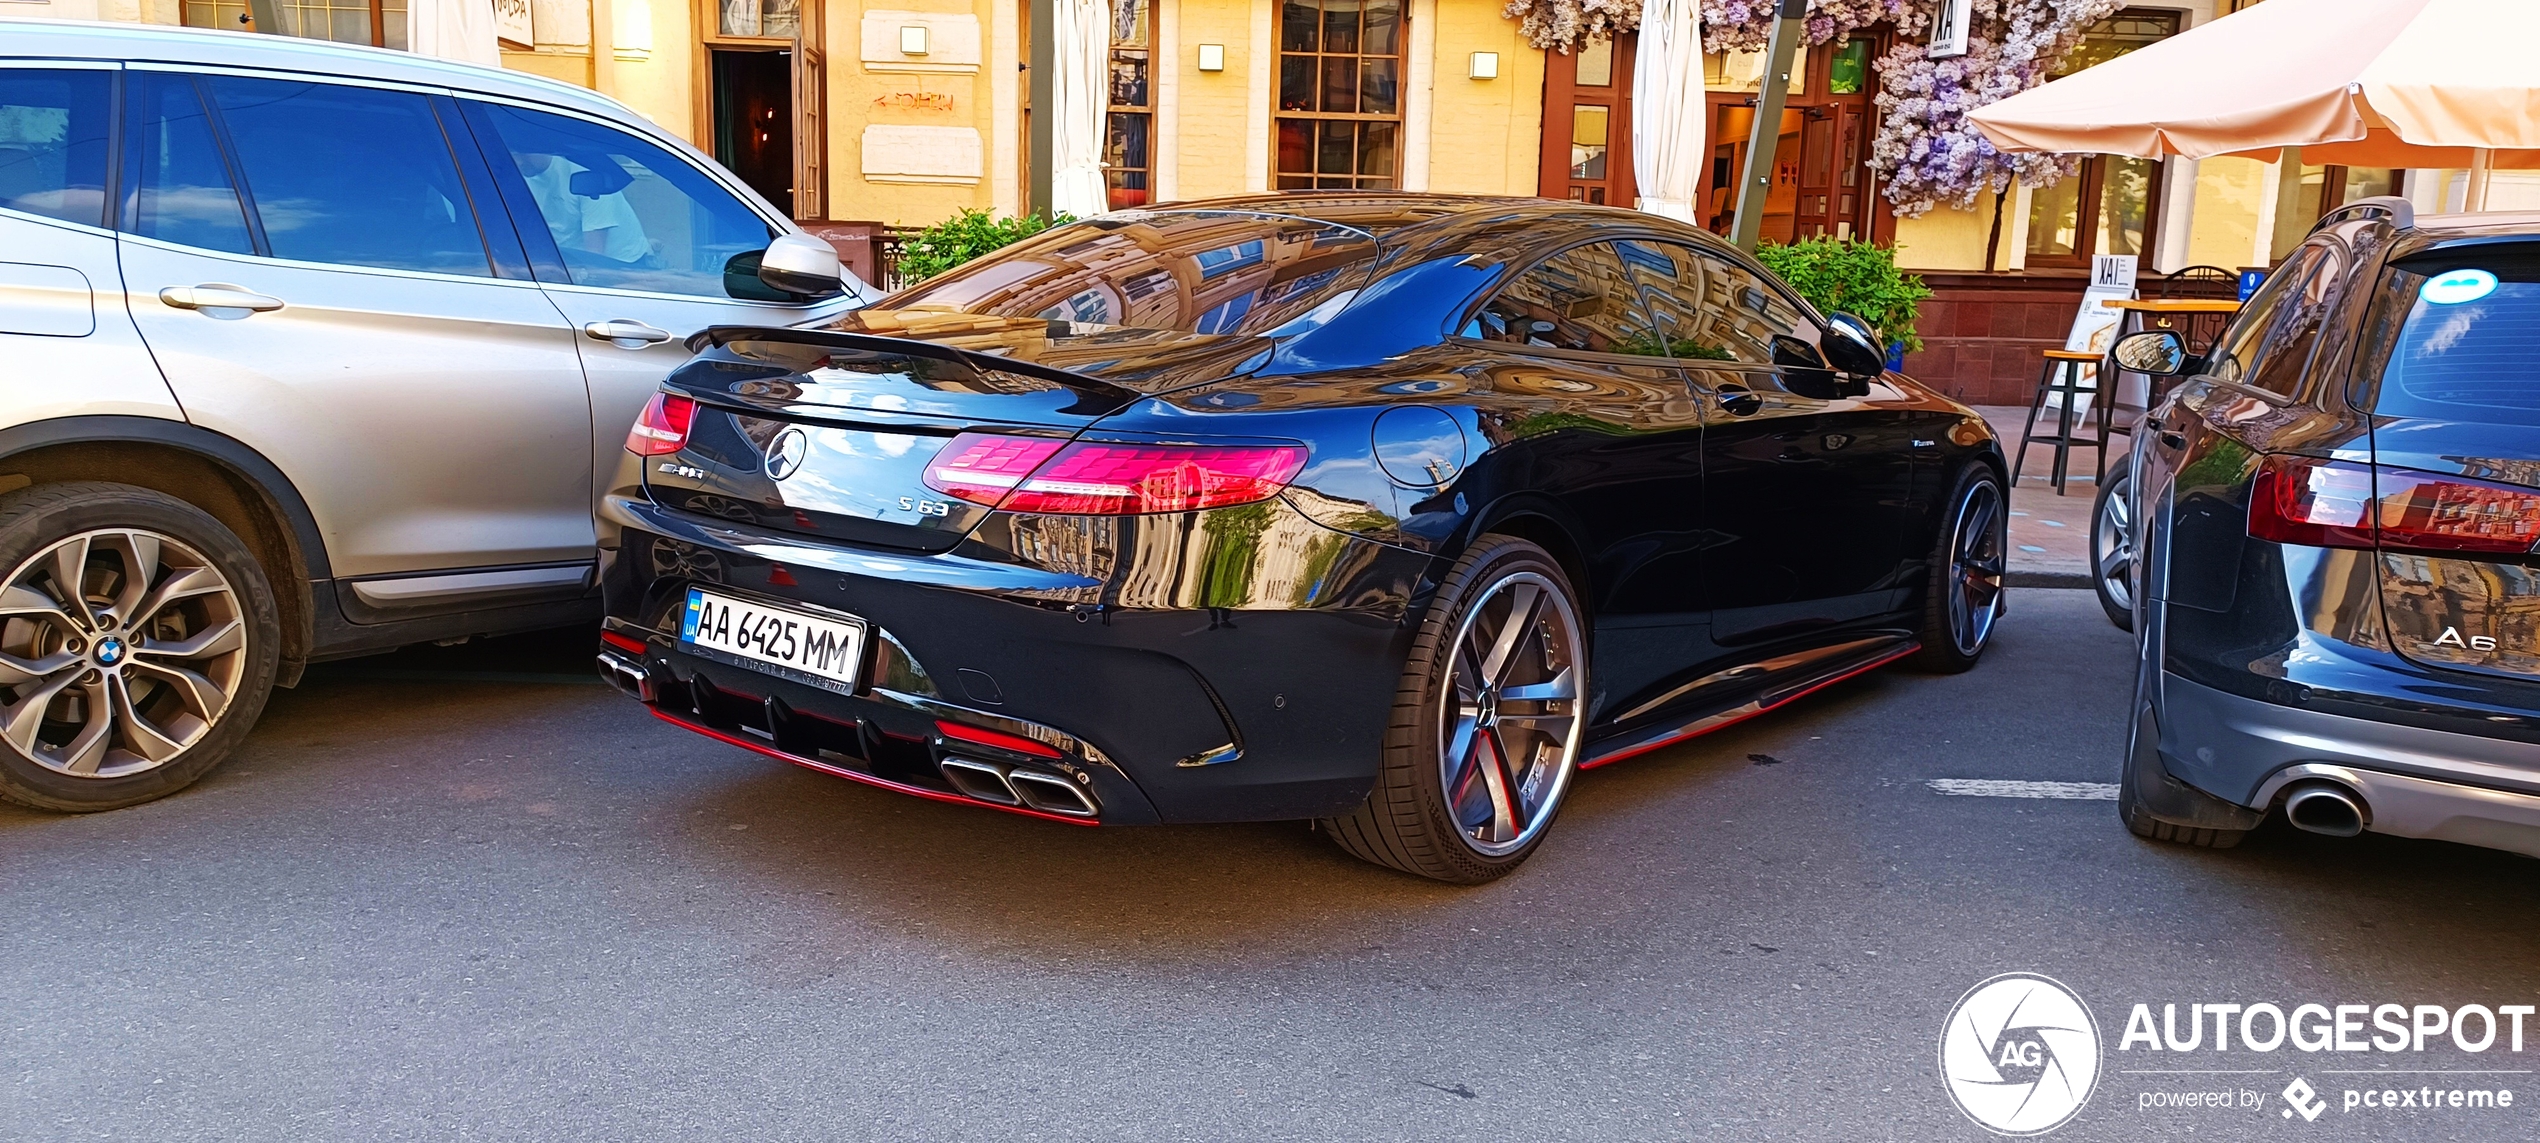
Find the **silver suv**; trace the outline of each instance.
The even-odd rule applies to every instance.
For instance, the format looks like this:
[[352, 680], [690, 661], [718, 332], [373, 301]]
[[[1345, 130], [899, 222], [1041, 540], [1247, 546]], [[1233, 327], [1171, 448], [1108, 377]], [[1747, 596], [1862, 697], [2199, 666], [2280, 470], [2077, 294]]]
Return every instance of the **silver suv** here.
[[703, 156], [611, 99], [528, 75], [278, 36], [0, 19], [0, 741], [0, 798], [63, 811], [122, 807], [182, 789], [235, 749], [276, 685], [292, 685], [307, 663], [414, 643], [561, 624], [595, 617], [593, 499], [639, 410], [702, 327], [824, 321], [864, 299], [831, 250]]

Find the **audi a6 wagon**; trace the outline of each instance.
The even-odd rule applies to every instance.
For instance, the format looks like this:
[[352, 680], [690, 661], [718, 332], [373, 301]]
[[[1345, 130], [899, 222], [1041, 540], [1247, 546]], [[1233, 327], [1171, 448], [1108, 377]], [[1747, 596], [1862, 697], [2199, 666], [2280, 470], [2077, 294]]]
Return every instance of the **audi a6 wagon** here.
[[2193, 356], [2166, 330], [2130, 336], [2113, 347], [2121, 365], [2185, 379], [2144, 428], [2119, 513], [2103, 513], [2099, 525], [2141, 642], [2133, 725], [2118, 805], [2128, 827], [2145, 836], [2216, 847], [2235, 844], [2270, 812], [2312, 832], [2434, 838], [2540, 855], [2540, 379], [2540, 215], [2489, 214], [2417, 218], [2405, 200], [2375, 197], [2333, 211], [2276, 271], [2204, 357]]
[[2000, 449], [1975, 414], [1889, 372], [1859, 319], [1822, 317], [1751, 259], [1703, 232], [1637, 213], [1532, 200], [1366, 194], [1243, 199], [1105, 215], [1050, 231], [815, 329], [711, 329], [638, 420], [602, 509], [603, 672], [674, 724], [806, 767], [916, 795], [1080, 824], [1314, 819], [1352, 854], [1421, 875], [1471, 883], [1504, 874], [1539, 845], [1574, 775], [1780, 705], [1834, 680], [1901, 659], [1961, 671], [1983, 653], [2002, 606], [2004, 487]]
[[596, 614], [594, 478], [613, 471], [626, 426], [703, 326], [826, 320], [854, 303], [834, 253], [696, 152], [606, 97], [524, 74], [277, 36], [71, 22], [0, 20], [0, 414], [0, 798], [61, 810], [108, 809], [164, 795], [198, 779], [241, 740], [275, 685], [291, 685], [308, 662], [409, 644], [587, 620]]

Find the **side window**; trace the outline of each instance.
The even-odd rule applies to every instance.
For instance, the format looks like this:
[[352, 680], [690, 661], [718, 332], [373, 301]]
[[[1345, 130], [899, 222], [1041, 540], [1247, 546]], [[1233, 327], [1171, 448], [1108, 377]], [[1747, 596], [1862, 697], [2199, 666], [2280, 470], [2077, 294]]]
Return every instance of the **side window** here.
[[103, 225], [111, 71], [0, 68], [0, 207], [91, 226]]
[[1619, 248], [1626, 243], [1602, 242], [1573, 248], [1548, 258], [1504, 286], [1467, 325], [1464, 336], [1505, 343], [1605, 353], [1660, 356], [1666, 351], [1645, 313]]
[[214, 77], [206, 81], [221, 112], [240, 171], [272, 257], [314, 262], [490, 277], [490, 263], [448, 143], [427, 98], [421, 94], [299, 81]]
[[1632, 261], [1632, 270], [1646, 291], [1653, 314], [1675, 358], [1769, 365], [1822, 367], [1817, 347], [1818, 332], [1807, 313], [1773, 284], [1741, 264], [1691, 247], [1669, 244], [1645, 244], [1656, 257]]
[[[2269, 376], [2281, 376], [2284, 370], [2267, 359], [2273, 356], [2271, 346], [2284, 346], [2299, 337], [2306, 357], [2308, 345], [2318, 336], [2318, 313], [2307, 315], [2307, 336], [2303, 334], [2306, 310], [2325, 311], [2325, 300], [2311, 302], [2316, 290], [2326, 287], [2316, 281], [2328, 250], [2321, 244], [2306, 244], [2274, 272], [2245, 305], [2211, 350], [2205, 373], [2220, 380], [2259, 386], [2261, 368]], [[2302, 366], [2297, 359], [2289, 366], [2296, 375]], [[2290, 380], [2286, 380], [2283, 392], [2290, 393]]]
[[193, 79], [182, 75], [141, 72], [132, 74], [133, 108], [126, 137], [127, 160], [121, 226], [133, 234], [202, 249], [245, 254], [254, 252], [240, 202]]
[[765, 249], [776, 232], [742, 201], [672, 152], [623, 131], [566, 116], [495, 104], [477, 104], [473, 111], [499, 141], [501, 154], [490, 154], [499, 176], [525, 187], [574, 285], [725, 298], [725, 266], [734, 256]]
[[2341, 296], [2347, 274], [2343, 246], [2328, 240], [2315, 245], [2318, 256], [2296, 286], [2289, 287], [2268, 325], [2267, 333], [2251, 370], [2242, 383], [2288, 397], [2295, 394]]

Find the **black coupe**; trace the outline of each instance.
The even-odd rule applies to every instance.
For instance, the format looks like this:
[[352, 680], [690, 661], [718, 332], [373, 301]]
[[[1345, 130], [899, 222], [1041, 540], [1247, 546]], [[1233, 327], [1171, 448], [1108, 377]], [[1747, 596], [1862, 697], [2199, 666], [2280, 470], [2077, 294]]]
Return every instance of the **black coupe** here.
[[1891, 372], [1859, 319], [1821, 316], [1751, 258], [1697, 229], [1639, 213], [1529, 199], [1359, 194], [1246, 198], [1109, 214], [1063, 226], [900, 292], [825, 329], [708, 329], [638, 422], [603, 510], [604, 672], [667, 721], [786, 761], [912, 794], [1086, 824], [1312, 819], [1357, 856], [1432, 878], [1475, 883], [1506, 873], [1539, 844], [1575, 774], [1771, 709], [1838, 679], [1904, 658], [1944, 672], [1973, 665], [2001, 612], [2006, 506], [2001, 449], [1976, 414]]

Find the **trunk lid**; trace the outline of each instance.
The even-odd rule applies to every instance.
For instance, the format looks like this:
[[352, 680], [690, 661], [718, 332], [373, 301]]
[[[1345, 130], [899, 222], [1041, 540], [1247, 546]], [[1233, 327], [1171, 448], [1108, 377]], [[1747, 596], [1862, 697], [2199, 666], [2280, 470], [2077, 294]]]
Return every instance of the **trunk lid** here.
[[926, 486], [925, 467], [958, 433], [980, 431], [1069, 440], [1103, 418], [1150, 394], [1225, 378], [1267, 345], [1256, 338], [1089, 326], [1069, 322], [924, 311], [866, 311], [826, 330], [717, 328], [697, 335], [698, 356], [672, 374], [665, 386], [698, 402], [684, 445], [676, 453], [644, 458], [645, 487], [657, 502], [677, 510], [869, 546], [935, 553], [953, 548], [991, 511]]
[[[2531, 363], [2540, 360], [2540, 243], [2432, 251], [2395, 263], [2386, 303], [2404, 315], [2395, 332], [2367, 351], [2362, 372], [2371, 385], [2381, 544], [2378, 562], [2384, 612], [2398, 653], [2427, 665], [2520, 679], [2540, 679], [2540, 373]], [[2420, 539], [2428, 526], [2475, 537], [2488, 551], [2449, 551]]]

